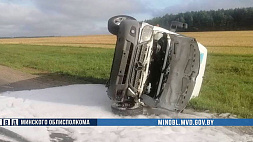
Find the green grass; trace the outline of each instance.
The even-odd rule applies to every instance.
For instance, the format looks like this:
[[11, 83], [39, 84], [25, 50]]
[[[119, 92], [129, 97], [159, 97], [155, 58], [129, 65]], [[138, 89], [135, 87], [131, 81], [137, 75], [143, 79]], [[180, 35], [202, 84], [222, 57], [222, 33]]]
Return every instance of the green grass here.
[[114, 49], [96, 48], [75, 47], [59, 46], [46, 46], [24, 45], [0, 45], [0, 51], [1, 55], [0, 60], [0, 64], [8, 66], [13, 68], [20, 69], [31, 68], [58, 74], [71, 76], [75, 78], [80, 78], [93, 83], [105, 83], [107, 78], [109, 77], [110, 69], [113, 56]]
[[[71, 76], [71, 77], [85, 80], [94, 83], [105, 83], [109, 76], [110, 69], [113, 56], [114, 49], [96, 48], [73, 47], [61, 46], [46, 46], [24, 45], [0, 45], [0, 64], [14, 68], [23, 70], [25, 68], [31, 68], [58, 74]], [[198, 110], [204, 110], [208, 109], [212, 112], [222, 113], [227, 112], [232, 113], [244, 118], [253, 118], [253, 55], [240, 55], [218, 54], [208, 54], [207, 65], [203, 84], [199, 97], [192, 99], [188, 106]]]
[[222, 113], [227, 112], [232, 113], [244, 118], [253, 118], [253, 73], [253, 55], [235, 55], [213, 54], [209, 54], [206, 68], [204, 80], [201, 91], [200, 96], [191, 100], [189, 106], [199, 110], [204, 110], [208, 109], [212, 112]]

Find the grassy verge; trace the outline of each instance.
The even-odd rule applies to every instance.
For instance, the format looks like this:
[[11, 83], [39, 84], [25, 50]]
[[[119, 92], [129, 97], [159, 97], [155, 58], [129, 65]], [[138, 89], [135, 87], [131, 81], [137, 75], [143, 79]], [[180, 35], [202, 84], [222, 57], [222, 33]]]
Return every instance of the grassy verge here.
[[[46, 46], [24, 45], [0, 45], [0, 64], [27, 71], [30, 68], [57, 74], [70, 76], [75, 79], [82, 79], [94, 83], [105, 83], [109, 76], [110, 69], [113, 56], [114, 49], [98, 48], [71, 47], [63, 46]], [[203, 85], [201, 91], [200, 96], [190, 101], [189, 106], [198, 110], [208, 110], [219, 113], [226, 112], [232, 113], [244, 118], [253, 118], [253, 112], [252, 108], [253, 104], [253, 55], [244, 55], [240, 54], [236, 55], [224, 54], [209, 54], [207, 64]], [[38, 71], [29, 70], [35, 73]]]
[[189, 106], [199, 110], [203, 110], [207, 109], [211, 111], [220, 113], [225, 112], [229, 112], [237, 115], [240, 117], [249, 118], [253, 118], [253, 112], [252, 108], [253, 104], [253, 59], [253, 55], [237, 55], [215, 54], [209, 54], [206, 68], [204, 80], [201, 91], [200, 96], [191, 100]]
[[[0, 60], [0, 64], [8, 66], [14, 68], [27, 71], [29, 67], [30, 68], [57, 74], [70, 76], [74, 78], [83, 79], [90, 82], [95, 83], [105, 83], [107, 78], [109, 77], [109, 73], [113, 56], [114, 49], [98, 48], [73, 47], [61, 46], [47, 46], [25, 45], [10, 45], [0, 45], [0, 51], [1, 55]], [[35, 70], [34, 73], [38, 73]], [[33, 74], [33, 70], [28, 70], [32, 71]]]

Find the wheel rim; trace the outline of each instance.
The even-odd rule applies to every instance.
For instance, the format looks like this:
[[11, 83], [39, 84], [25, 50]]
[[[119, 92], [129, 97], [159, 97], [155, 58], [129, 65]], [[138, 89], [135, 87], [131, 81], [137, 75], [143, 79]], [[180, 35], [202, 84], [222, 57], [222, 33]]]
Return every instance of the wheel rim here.
[[125, 17], [117, 17], [119, 18], [115, 18], [114, 21], [114, 22], [116, 25], [120, 25], [121, 22], [127, 18]]

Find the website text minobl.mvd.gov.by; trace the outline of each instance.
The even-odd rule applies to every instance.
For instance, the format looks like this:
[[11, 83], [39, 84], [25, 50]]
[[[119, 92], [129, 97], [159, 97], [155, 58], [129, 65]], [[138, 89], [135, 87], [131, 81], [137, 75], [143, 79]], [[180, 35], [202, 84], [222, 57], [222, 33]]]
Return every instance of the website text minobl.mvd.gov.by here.
[[213, 126], [214, 122], [214, 120], [210, 119], [159, 119], [158, 121], [157, 119], [158, 126]]

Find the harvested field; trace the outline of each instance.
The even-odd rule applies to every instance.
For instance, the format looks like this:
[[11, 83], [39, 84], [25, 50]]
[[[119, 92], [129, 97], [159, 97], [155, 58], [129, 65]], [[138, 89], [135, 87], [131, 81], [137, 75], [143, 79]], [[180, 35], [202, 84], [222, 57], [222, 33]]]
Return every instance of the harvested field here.
[[51, 37], [33, 38], [14, 38], [4, 39], [0, 39], [0, 43], [3, 44], [20, 44], [37, 45], [41, 45], [60, 46], [64, 46], [91, 47], [97, 47], [110, 48], [114, 48], [115, 46], [115, 44], [116, 36], [110, 35], [93, 35], [91, 36], [80, 36], [62, 37]]
[[[202, 44], [208, 48], [208, 52], [211, 53], [234, 54], [253, 54], [253, 31], [221, 31], [217, 32], [188, 32], [180, 33], [187, 36], [194, 37]], [[0, 44], [18, 44], [39, 45], [62, 46], [88, 47], [90, 47], [115, 48], [116, 36], [112, 35], [93, 35], [91, 36], [82, 36], [60, 37], [54, 37], [32, 38], [18, 38], [4, 39], [0, 39]]]

